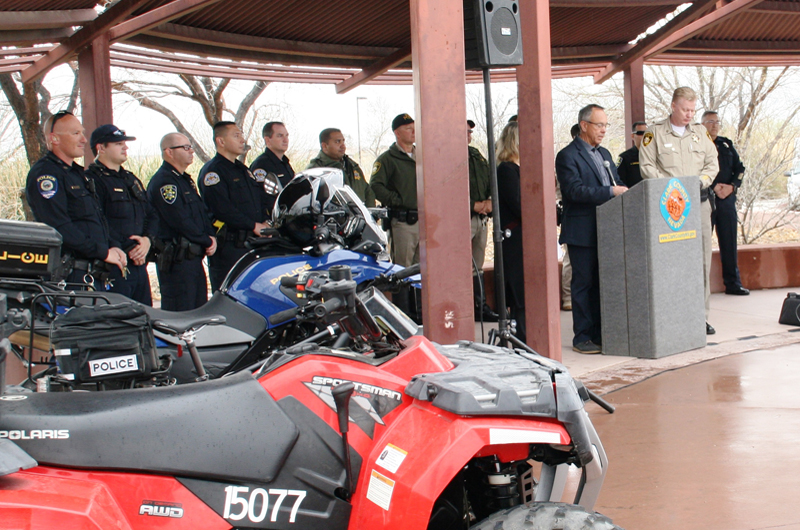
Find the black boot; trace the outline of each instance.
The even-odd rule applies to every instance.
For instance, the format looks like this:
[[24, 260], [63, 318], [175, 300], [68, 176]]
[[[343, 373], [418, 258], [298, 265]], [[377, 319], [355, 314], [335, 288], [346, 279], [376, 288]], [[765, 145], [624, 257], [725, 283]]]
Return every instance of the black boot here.
[[485, 300], [485, 289], [481, 289], [483, 279], [483, 275], [479, 276], [473, 276], [474, 307], [475, 317], [475, 321], [480, 321], [492, 323], [498, 322], [499, 318], [498, 314], [492, 310]]

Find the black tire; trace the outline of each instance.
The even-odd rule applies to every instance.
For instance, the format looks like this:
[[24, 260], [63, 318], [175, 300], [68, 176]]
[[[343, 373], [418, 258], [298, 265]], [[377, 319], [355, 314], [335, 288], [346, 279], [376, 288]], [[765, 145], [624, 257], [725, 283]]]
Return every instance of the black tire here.
[[610, 519], [596, 512], [588, 512], [582, 506], [563, 503], [537, 502], [526, 505], [519, 506], [496, 513], [475, 525], [470, 527], [470, 530], [623, 530], [614, 524]]

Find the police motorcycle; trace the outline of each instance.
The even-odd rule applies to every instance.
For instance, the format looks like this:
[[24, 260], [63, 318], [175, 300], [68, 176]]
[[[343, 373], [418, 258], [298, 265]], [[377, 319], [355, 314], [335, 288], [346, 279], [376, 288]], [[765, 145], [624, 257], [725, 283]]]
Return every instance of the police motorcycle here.
[[[280, 279], [280, 287], [298, 306], [280, 317], [338, 327], [353, 338], [354, 348], [325, 347], [308, 343], [277, 350], [251, 369], [200, 384], [123, 391], [9, 394], [0, 396], [0, 520], [31, 530], [56, 528], [292, 529], [505, 529], [618, 530], [608, 518], [593, 512], [608, 466], [607, 456], [583, 404], [591, 395], [561, 364], [528, 352], [463, 341], [454, 345], [436, 345], [422, 336], [407, 336], [414, 323], [372, 288], [359, 292], [350, 267], [337, 265], [326, 271], [306, 271]], [[570, 467], [581, 476], [577, 484], [567, 485]], [[569, 494], [573, 503], [558, 502]]]
[[[373, 214], [343, 181], [340, 170], [320, 168], [300, 173], [279, 194], [274, 208], [273, 225], [262, 237], [249, 241], [252, 250], [234, 266], [220, 289], [203, 307], [191, 311], [170, 312], [143, 306], [112, 292], [84, 293], [39, 281], [0, 279], [0, 294], [4, 289], [16, 303], [8, 320], [16, 323], [10, 333], [32, 326], [41, 333], [24, 335], [27, 340], [46, 343], [42, 347], [54, 353], [54, 364], [37, 376], [30, 375], [24, 386], [42, 391], [84, 389], [108, 389], [183, 383], [225, 376], [253, 365], [276, 349], [307, 341], [324, 344], [345, 341], [336, 328], [301, 319], [272, 320], [271, 316], [296, 309], [295, 301], [281, 287], [281, 280], [309, 270], [325, 270], [346, 264], [361, 291], [371, 287], [402, 293], [414, 288], [405, 279], [418, 273], [418, 267], [405, 270], [388, 262], [386, 237], [374, 221]], [[77, 306], [62, 314], [63, 307]], [[30, 346], [18, 339], [17, 346]]]

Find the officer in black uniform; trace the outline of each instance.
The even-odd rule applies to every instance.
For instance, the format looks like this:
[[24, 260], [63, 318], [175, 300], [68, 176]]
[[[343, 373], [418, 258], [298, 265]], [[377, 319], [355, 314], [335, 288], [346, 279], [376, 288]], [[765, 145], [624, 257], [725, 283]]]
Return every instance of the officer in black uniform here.
[[643, 136], [647, 130], [647, 126], [646, 122], [640, 121], [633, 124], [631, 136], [634, 144], [631, 148], [619, 155], [617, 165], [617, 171], [620, 178], [629, 189], [642, 180], [639, 167], [639, 147], [642, 141]]
[[50, 225], [62, 235], [62, 263], [58, 274], [71, 283], [85, 283], [94, 285], [94, 280], [100, 278], [96, 265], [105, 267], [101, 262], [115, 266], [121, 272], [127, 265], [126, 256], [121, 249], [110, 244], [108, 228], [103, 218], [92, 181], [86, 178], [82, 167], [74, 162], [76, 158], [83, 156], [86, 140], [83, 127], [79, 120], [69, 112], [58, 112], [45, 122], [44, 131], [49, 152], [33, 165], [27, 177], [26, 188], [26, 197], [36, 220]]
[[218, 290], [231, 268], [248, 250], [244, 245], [248, 236], [261, 236], [261, 230], [267, 227], [266, 222], [270, 206], [267, 195], [263, 190], [263, 180], [259, 182], [256, 177], [237, 157], [245, 152], [246, 144], [243, 133], [234, 122], [224, 121], [214, 125], [214, 139], [217, 150], [216, 156], [204, 165], [198, 177], [198, 186], [203, 200], [214, 218], [219, 240], [219, 249], [210, 260], [209, 271], [212, 291]]
[[192, 177], [184, 171], [193, 161], [193, 149], [187, 137], [178, 133], [169, 133], [161, 139], [161, 149], [164, 162], [151, 179], [147, 189], [148, 198], [159, 217], [157, 238], [162, 247], [156, 265], [162, 298], [161, 309], [179, 311], [194, 309], [206, 303], [208, 299], [207, 278], [202, 264], [204, 257], [215, 254], [217, 244], [209, 214], [197, 191]]
[[[289, 134], [284, 124], [280, 122], [268, 122], [263, 126], [262, 135], [266, 147], [264, 152], [254, 160], [250, 167], [257, 180], [263, 183], [268, 173], [273, 173], [278, 179], [283, 188], [293, 179], [295, 173], [286, 154], [289, 143]], [[277, 194], [277, 189], [275, 193], [268, 193], [268, 213], [271, 213]]]
[[127, 141], [134, 140], [113, 124], [99, 126], [90, 136], [90, 147], [97, 158], [86, 170], [87, 177], [93, 180], [108, 227], [112, 244], [122, 249], [128, 257], [128, 274], [124, 277], [116, 267], [111, 271], [109, 291], [122, 294], [145, 305], [153, 305], [149, 277], [147, 272], [146, 259], [156, 234], [157, 224], [157, 215], [147, 199], [145, 190], [140, 180], [121, 165], [127, 160]]
[[741, 185], [744, 176], [745, 168], [730, 139], [718, 135], [720, 127], [720, 120], [716, 111], [707, 111], [702, 114], [701, 122], [706, 128], [718, 151], [719, 172], [711, 185], [714, 191], [715, 209], [712, 213], [712, 226], [716, 228], [720, 252], [720, 256], [725, 293], [731, 295], [749, 295], [750, 291], [742, 286], [738, 266], [737, 248], [738, 216], [736, 206], [736, 192]]

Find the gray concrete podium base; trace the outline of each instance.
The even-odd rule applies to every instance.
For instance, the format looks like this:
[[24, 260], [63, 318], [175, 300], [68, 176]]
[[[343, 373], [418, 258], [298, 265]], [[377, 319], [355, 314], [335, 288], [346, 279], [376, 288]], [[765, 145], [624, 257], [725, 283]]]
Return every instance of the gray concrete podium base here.
[[[602, 333], [604, 354], [657, 358], [706, 346], [705, 323], [700, 190], [698, 177], [681, 177], [676, 179], [654, 179], [644, 180], [623, 194], [597, 208]], [[685, 218], [675, 219], [662, 213], [662, 200], [666, 201], [670, 193], [679, 195], [684, 204]]]

